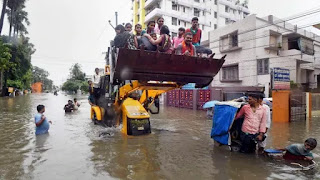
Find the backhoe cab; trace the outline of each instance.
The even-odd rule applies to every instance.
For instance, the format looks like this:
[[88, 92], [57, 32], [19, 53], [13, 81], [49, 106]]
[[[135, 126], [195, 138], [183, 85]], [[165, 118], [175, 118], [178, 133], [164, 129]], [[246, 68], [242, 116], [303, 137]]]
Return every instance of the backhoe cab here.
[[128, 135], [139, 135], [151, 133], [150, 120], [150, 116], [148, 112], [154, 113], [159, 113], [159, 96], [164, 93], [182, 86], [188, 83], [196, 83], [196, 87], [200, 88], [208, 86], [223, 65], [225, 56], [220, 59], [211, 58], [194, 57], [156, 52], [152, 52], [143, 50], [133, 50], [125, 48], [116, 48], [112, 45], [108, 50], [106, 58], [107, 63], [106, 68], [106, 75], [101, 78], [100, 83], [100, 97], [97, 101], [96, 106], [92, 106], [91, 117], [95, 123], [99, 123], [110, 127], [122, 124], [121, 132]]

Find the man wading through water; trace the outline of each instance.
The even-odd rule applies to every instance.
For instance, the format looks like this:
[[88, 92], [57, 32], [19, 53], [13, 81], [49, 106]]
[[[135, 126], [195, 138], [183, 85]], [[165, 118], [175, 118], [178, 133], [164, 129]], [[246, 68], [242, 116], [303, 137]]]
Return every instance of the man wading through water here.
[[262, 107], [259, 100], [260, 99], [262, 95], [257, 93], [253, 93], [248, 95], [249, 99], [249, 101], [248, 99], [249, 104], [243, 106], [236, 116], [236, 120], [240, 118], [244, 117], [244, 120], [242, 125], [240, 137], [242, 144], [240, 151], [240, 152], [247, 153], [251, 153], [255, 152], [256, 148], [257, 141], [263, 141], [265, 137], [264, 136], [264, 135], [266, 131], [266, 115], [265, 108]]

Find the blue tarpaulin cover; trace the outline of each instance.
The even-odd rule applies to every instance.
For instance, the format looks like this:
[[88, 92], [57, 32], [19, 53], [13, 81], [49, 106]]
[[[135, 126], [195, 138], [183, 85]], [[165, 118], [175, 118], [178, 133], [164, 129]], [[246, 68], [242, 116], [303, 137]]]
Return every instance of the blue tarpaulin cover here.
[[217, 105], [216, 103], [214, 110], [213, 120], [213, 124], [211, 133], [211, 137], [216, 141], [222, 144], [226, 145], [230, 145], [231, 141], [230, 139], [229, 141], [230, 136], [229, 131], [230, 128], [233, 123], [235, 116], [237, 112], [238, 108], [233, 106], [227, 105]]

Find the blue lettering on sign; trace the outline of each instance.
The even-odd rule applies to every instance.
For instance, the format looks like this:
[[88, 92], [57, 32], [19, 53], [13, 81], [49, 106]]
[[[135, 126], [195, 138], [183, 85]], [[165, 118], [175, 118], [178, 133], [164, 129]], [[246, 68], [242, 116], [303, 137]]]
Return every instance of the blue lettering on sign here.
[[291, 81], [290, 80], [290, 70], [288, 69], [278, 68], [274, 68], [273, 73], [274, 71], [273, 75], [274, 77], [274, 81], [287, 82]]

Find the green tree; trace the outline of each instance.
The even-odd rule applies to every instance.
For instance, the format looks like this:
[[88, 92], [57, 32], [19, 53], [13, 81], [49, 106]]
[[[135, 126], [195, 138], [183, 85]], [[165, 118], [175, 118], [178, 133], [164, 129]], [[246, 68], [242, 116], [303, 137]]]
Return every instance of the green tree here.
[[85, 73], [82, 72], [81, 65], [77, 63], [73, 65], [72, 66], [70, 69], [70, 78], [74, 80], [78, 80], [83, 81], [85, 80]]
[[3, 80], [4, 72], [8, 71], [9, 69], [14, 67], [14, 65], [11, 61], [10, 63], [11, 56], [12, 57], [10, 52], [10, 48], [2, 42], [2, 39], [0, 39], [0, 89], [2, 89], [3, 85]]
[[10, 52], [10, 48], [2, 42], [2, 39], [0, 39], [0, 70], [1, 72], [5, 71], [9, 69], [13, 66], [13, 63], [10, 62], [10, 60], [12, 56]]
[[76, 93], [79, 88], [81, 88], [82, 82], [78, 80], [72, 80], [70, 79], [68, 80], [63, 84], [62, 89], [63, 91], [74, 92]]
[[53, 81], [49, 79], [48, 80], [49, 73], [45, 70], [36, 66], [33, 66], [32, 69], [32, 82], [34, 83], [38, 82], [42, 82], [43, 86], [44, 91], [45, 90], [50, 90], [50, 92], [53, 88]]
[[80, 89], [83, 91], [87, 92], [89, 87], [85, 79], [85, 72], [84, 74], [82, 70], [80, 64], [77, 63], [71, 66], [69, 74], [69, 78], [62, 86], [62, 90], [64, 91], [75, 92], [75, 93]]
[[33, 66], [32, 70], [32, 74], [33, 78], [31, 79], [33, 79], [33, 83], [39, 82], [43, 82], [49, 75], [49, 73], [45, 70], [36, 66]]
[[13, 67], [4, 71], [4, 86], [2, 87], [6, 88], [7, 86], [7, 80], [17, 81], [21, 81], [22, 85], [23, 83], [23, 88], [30, 88], [30, 78], [32, 78], [32, 74], [30, 72], [32, 66], [31, 63], [31, 56], [35, 51], [34, 46], [33, 44], [29, 42], [29, 38], [22, 36], [13, 40], [9, 41], [9, 37], [4, 36], [2, 40], [9, 42], [8, 46], [10, 49], [11, 54], [10, 63], [13, 64]]
[[9, 38], [13, 37], [12, 36], [12, 30], [14, 35], [19, 33], [19, 31], [22, 33], [27, 34], [27, 30], [24, 24], [23, 25], [24, 21], [28, 26], [30, 23], [27, 16], [28, 16], [28, 13], [22, 9], [26, 8], [25, 7], [25, 1], [27, 0], [8, 0], [8, 6], [7, 4], [8, 10], [7, 8], [6, 12], [8, 16], [9, 24]]

